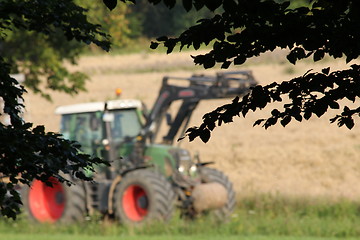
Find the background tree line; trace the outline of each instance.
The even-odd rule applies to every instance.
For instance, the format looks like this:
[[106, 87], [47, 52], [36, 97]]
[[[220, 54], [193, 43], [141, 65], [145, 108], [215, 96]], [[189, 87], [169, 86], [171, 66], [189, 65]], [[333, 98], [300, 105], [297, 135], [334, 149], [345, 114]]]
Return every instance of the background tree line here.
[[[89, 16], [94, 20], [102, 25], [109, 32], [112, 37], [113, 48], [121, 48], [140, 38], [156, 38], [164, 35], [169, 36], [176, 36], [180, 34], [186, 29], [194, 25], [198, 20], [213, 17], [214, 15], [223, 11], [221, 8], [211, 12], [208, 8], [203, 8], [198, 11], [191, 9], [190, 11], [186, 11], [181, 1], [177, 1], [174, 7], [170, 9], [164, 4], [162, 2], [156, 5], [152, 5], [146, 0], [137, 0], [135, 4], [120, 4], [113, 10], [109, 12], [105, 5], [100, 1], [93, 2], [84, 0], [76, 0], [79, 4], [89, 9]], [[309, 5], [308, 1], [304, 0], [292, 0], [290, 7], [295, 8]], [[276, 0], [280, 3], [285, 2], [285, 0]]]
[[[28, 31], [25, 28], [2, 32], [6, 37], [0, 45], [0, 50], [6, 61], [10, 63], [12, 67], [11, 72], [16, 73], [20, 72], [26, 74], [26, 80], [24, 84], [30, 90], [40, 94], [44, 97], [50, 100], [51, 98], [49, 90], [60, 91], [70, 94], [74, 94], [85, 90], [86, 75], [79, 72], [70, 72], [62, 65], [64, 60], [75, 64], [78, 57], [84, 53], [98, 51], [100, 50], [93, 45], [84, 45], [76, 40], [68, 41], [64, 35], [59, 31], [52, 33], [53, 37], [50, 37], [46, 34], [40, 32]], [[76, 0], [74, 2], [87, 10], [87, 17], [90, 22], [101, 25], [102, 29], [111, 36], [110, 40], [112, 45], [112, 50], [120, 50], [124, 48], [129, 48], [143, 39], [153, 39], [163, 35], [170, 36], [176, 36], [195, 24], [199, 19], [210, 18], [224, 10], [220, 9], [212, 11], [207, 8], [203, 8], [198, 11], [194, 9], [187, 11], [181, 2], [177, 2], [173, 8], [169, 9], [163, 2], [155, 5], [146, 0], [139, 0], [134, 4], [119, 4], [116, 8], [111, 11], [100, 1]], [[297, 7], [308, 4], [307, 0], [292, 0], [292, 7]], [[284, 0], [278, 0], [278, 2], [284, 2]], [[42, 79], [46, 79], [45, 83]]]
[[[51, 91], [62, 91], [72, 95], [85, 90], [85, 83], [88, 77], [84, 74], [80, 72], [70, 72], [62, 65], [65, 60], [75, 65], [80, 54], [92, 52], [99, 52], [99, 48], [94, 45], [96, 44], [85, 45], [75, 39], [68, 41], [67, 37], [59, 30], [52, 32], [50, 37], [47, 33], [32, 31], [27, 31], [27, 29], [15, 28], [17, 29], [6, 30], [1, 33], [6, 36], [0, 44], [0, 51], [6, 62], [9, 62], [12, 67], [11, 73], [23, 73], [26, 77], [24, 84], [27, 89], [40, 94], [47, 99], [51, 100]], [[121, 4], [111, 12], [101, 1], [75, 0], [74, 2], [87, 10], [87, 18], [89, 22], [100, 25], [103, 30], [110, 35], [111, 46], [112, 50], [119, 50], [130, 47], [137, 43], [139, 39], [146, 39], [159, 37], [161, 35], [167, 35], [172, 36], [178, 34], [195, 23], [198, 19], [213, 16], [213, 13], [207, 9], [202, 10], [198, 12], [194, 11], [187, 13], [179, 2], [173, 9], [168, 9], [165, 5], [161, 4], [155, 6], [144, 0], [140, 0], [135, 4]]]

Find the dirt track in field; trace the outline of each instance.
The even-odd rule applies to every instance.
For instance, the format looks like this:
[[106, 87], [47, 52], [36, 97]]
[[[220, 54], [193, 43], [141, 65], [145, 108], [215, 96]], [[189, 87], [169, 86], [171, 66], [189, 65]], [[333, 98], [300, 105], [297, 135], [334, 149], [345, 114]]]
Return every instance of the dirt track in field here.
[[[329, 113], [321, 119], [315, 118], [303, 123], [292, 122], [285, 128], [279, 125], [266, 130], [260, 127], [251, 127], [255, 120], [267, 116], [268, 110], [259, 112], [248, 114], [247, 118], [236, 119], [235, 123], [229, 124], [215, 130], [209, 143], [205, 144], [198, 140], [191, 143], [185, 140], [181, 142], [182, 147], [188, 148], [194, 152], [198, 151], [203, 161], [212, 161], [216, 162], [215, 166], [225, 172], [233, 182], [239, 197], [257, 194], [274, 194], [307, 197], [315, 197], [360, 199], [360, 122], [350, 131], [345, 128], [339, 128], [334, 124], [329, 124], [329, 120], [336, 112]], [[74, 68], [88, 73], [92, 79], [87, 85], [88, 92], [71, 97], [64, 94], [54, 93], [52, 103], [31, 94], [26, 95], [28, 110], [28, 119], [38, 125], [45, 125], [47, 130], [58, 131], [59, 117], [54, 115], [54, 111], [57, 106], [91, 101], [101, 101], [113, 98], [115, 88], [119, 87], [123, 89], [122, 98], [134, 98], [141, 99], [150, 107], [156, 99], [163, 75], [180, 76], [188, 76], [194, 72], [203, 73], [210, 73], [218, 70], [204, 70], [200, 67], [195, 67], [189, 55], [194, 53], [185, 52], [172, 54], [136, 54], [132, 55], [84, 57], [80, 59], [79, 66]], [[329, 65], [332, 70], [345, 67], [344, 60], [334, 61], [326, 60], [317, 64], [306, 62], [301, 62], [295, 67], [285, 61], [283, 52], [276, 52], [251, 60], [240, 69], [252, 70], [255, 77], [262, 84], [289, 79], [303, 74], [309, 69], [321, 69]], [[199, 125], [202, 115], [231, 100], [215, 100], [201, 103], [192, 118], [191, 125]]]

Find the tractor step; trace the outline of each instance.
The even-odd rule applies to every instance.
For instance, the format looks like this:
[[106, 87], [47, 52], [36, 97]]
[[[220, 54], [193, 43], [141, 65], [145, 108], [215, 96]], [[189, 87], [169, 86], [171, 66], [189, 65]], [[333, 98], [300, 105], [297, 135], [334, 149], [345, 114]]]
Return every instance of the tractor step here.
[[89, 200], [89, 205], [93, 210], [102, 212], [103, 213], [107, 212], [108, 208], [108, 195], [110, 186], [112, 181], [110, 180], [101, 180], [99, 181], [93, 182], [89, 184], [89, 194], [88, 192]]

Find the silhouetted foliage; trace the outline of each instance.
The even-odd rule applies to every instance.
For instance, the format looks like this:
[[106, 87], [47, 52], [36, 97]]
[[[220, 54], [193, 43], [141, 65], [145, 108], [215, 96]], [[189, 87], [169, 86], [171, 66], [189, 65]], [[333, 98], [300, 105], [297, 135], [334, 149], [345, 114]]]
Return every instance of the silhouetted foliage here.
[[[63, 139], [58, 133], [46, 133], [43, 126], [32, 127], [32, 123], [26, 123], [21, 117], [22, 95], [25, 91], [24, 87], [19, 85], [17, 81], [9, 76], [12, 67], [0, 52], [0, 99], [4, 106], [0, 114], [9, 114], [11, 125], [6, 125], [0, 121], [0, 213], [5, 216], [15, 218], [21, 203], [19, 194], [16, 190], [16, 184], [28, 184], [35, 179], [47, 182], [51, 175], [63, 182], [71, 183], [62, 174], [72, 174], [76, 179], [92, 180], [84, 174], [84, 168], [93, 171], [95, 164], [106, 163], [97, 158], [92, 158], [87, 155], [79, 153], [79, 144]], [[59, 39], [53, 39], [54, 33], [62, 35], [61, 39], [74, 40], [88, 44], [93, 43], [105, 50], [109, 50], [110, 45], [108, 35], [101, 30], [100, 26], [88, 22], [85, 13], [86, 11], [69, 0], [54, 1], [41, 0], [37, 1], [27, 0], [18, 0], [14, 1], [0, 1], [0, 46], [4, 46], [3, 42], [8, 36], [16, 31], [23, 30], [36, 34], [42, 34], [47, 36], [49, 41], [55, 42]], [[17, 61], [15, 59], [9, 63]]]
[[[212, 11], [219, 10], [220, 12], [211, 18], [201, 20], [195, 25], [185, 31], [177, 37], [159, 37], [156, 42], [152, 42], [150, 47], [154, 49], [161, 43], [167, 48], [167, 52], [171, 53], [176, 45], [180, 45], [181, 49], [192, 46], [197, 49], [204, 45], [213, 47], [208, 53], [194, 56], [194, 63], [201, 65], [205, 68], [212, 68], [219, 62], [222, 68], [228, 68], [231, 64], [238, 65], [245, 63], [247, 59], [278, 48], [284, 48], [291, 49], [286, 59], [293, 64], [302, 59], [311, 58], [315, 61], [321, 60], [326, 55], [336, 58], [345, 57], [347, 63], [359, 57], [360, 51], [360, 2], [352, 0], [309, 0], [302, 6], [294, 3], [294, 1], [256, 0], [215, 0], [211, 1], [197, 0], [182, 0], [183, 5], [186, 10], [207, 8]], [[256, 121], [254, 125], [261, 124], [266, 128], [279, 122], [284, 126], [290, 123], [292, 119], [299, 121], [310, 119], [313, 114], [320, 118], [329, 108], [340, 109], [339, 100], [346, 98], [353, 102], [360, 96], [358, 65], [352, 65], [350, 69], [332, 72], [328, 68], [319, 73], [306, 72], [303, 76], [285, 82], [256, 87], [246, 96], [242, 100], [234, 99], [232, 103], [220, 107], [210, 113], [204, 115], [201, 126], [188, 129], [187, 134], [191, 140], [199, 136], [205, 143], [210, 137], [210, 133], [216, 126], [233, 121], [233, 117], [241, 115], [245, 117], [248, 112], [265, 108], [269, 102], [282, 101], [283, 96], [289, 96], [290, 103], [284, 104], [284, 110], [273, 109], [269, 118]], [[344, 125], [350, 129], [354, 126], [354, 116], [359, 116], [360, 108], [352, 109], [345, 106], [340, 114], [331, 119], [331, 122], [337, 122], [340, 127]], [[150, 3], [157, 4], [163, 2], [167, 7], [172, 8], [177, 0], [149, 0]]]

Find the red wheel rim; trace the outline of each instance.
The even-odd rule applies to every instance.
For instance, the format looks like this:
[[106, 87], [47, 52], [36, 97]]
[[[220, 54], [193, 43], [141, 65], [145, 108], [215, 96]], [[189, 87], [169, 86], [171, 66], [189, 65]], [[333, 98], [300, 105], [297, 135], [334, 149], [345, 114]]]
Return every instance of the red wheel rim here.
[[59, 181], [53, 177], [48, 180], [52, 182], [52, 187], [47, 186], [46, 184], [38, 180], [34, 181], [29, 191], [29, 206], [31, 213], [35, 219], [41, 222], [55, 222], [60, 219], [64, 211], [65, 207], [65, 192], [63, 187]]
[[122, 201], [124, 211], [128, 218], [133, 221], [140, 221], [144, 219], [148, 213], [148, 200], [147, 195], [144, 189], [141, 187], [137, 185], [131, 185], [125, 190]]

